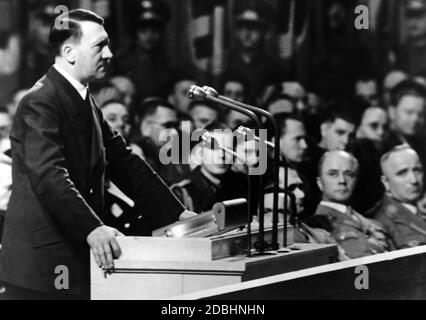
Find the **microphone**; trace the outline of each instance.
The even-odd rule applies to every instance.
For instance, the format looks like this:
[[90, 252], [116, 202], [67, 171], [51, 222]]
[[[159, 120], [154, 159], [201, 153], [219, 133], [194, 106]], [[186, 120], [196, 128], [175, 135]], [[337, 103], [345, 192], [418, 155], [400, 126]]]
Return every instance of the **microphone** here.
[[226, 153], [230, 155], [242, 163], [245, 163], [245, 159], [241, 158], [237, 153], [230, 149], [222, 146], [218, 143], [217, 139], [216, 139], [208, 132], [207, 132], [202, 135], [201, 140], [203, 141], [203, 145], [209, 144], [213, 145], [213, 149], [216, 150], [221, 150]]
[[275, 148], [275, 144], [271, 142], [266, 140], [262, 140], [252, 132], [252, 130], [246, 127], [242, 126], [241, 126], [237, 129], [237, 133], [241, 136], [245, 137], [250, 136], [252, 136], [254, 140], [258, 142], [262, 142], [266, 144], [267, 146], [271, 148]]
[[[233, 104], [245, 109], [261, 115], [270, 120], [273, 124], [275, 136], [274, 157], [274, 188], [273, 195], [274, 193], [273, 206], [273, 226], [272, 241], [273, 249], [279, 249], [278, 236], [278, 215], [279, 173], [280, 151], [279, 143], [280, 137], [280, 133], [278, 125], [272, 114], [260, 108], [245, 104], [220, 95], [214, 88], [208, 87], [203, 87], [205, 94], [221, 101]], [[285, 212], [284, 219], [284, 232], [283, 247], [287, 247], [287, 215]], [[284, 156], [283, 158], [285, 165], [285, 188], [288, 188], [288, 164]], [[284, 200], [285, 211], [286, 213], [288, 207], [287, 196]]]
[[[253, 112], [242, 107], [236, 105], [216, 98], [207, 94], [204, 89], [198, 86], [193, 85], [188, 92], [188, 98], [192, 100], [199, 101], [210, 101], [222, 106], [226, 107], [246, 115], [254, 121], [259, 131], [261, 127], [261, 123], [258, 116]], [[249, 191], [248, 194], [248, 216], [247, 239], [247, 246], [248, 256], [251, 256], [251, 249], [252, 245], [251, 240], [251, 223], [252, 219], [251, 210], [251, 190], [250, 175], [247, 175]], [[262, 247], [264, 240], [264, 229], [259, 230], [259, 240], [258, 240], [261, 244], [260, 246]], [[263, 177], [259, 175], [259, 183], [261, 187], [258, 193], [262, 193], [263, 181]], [[263, 194], [260, 194], [259, 199], [260, 203], [263, 203]]]

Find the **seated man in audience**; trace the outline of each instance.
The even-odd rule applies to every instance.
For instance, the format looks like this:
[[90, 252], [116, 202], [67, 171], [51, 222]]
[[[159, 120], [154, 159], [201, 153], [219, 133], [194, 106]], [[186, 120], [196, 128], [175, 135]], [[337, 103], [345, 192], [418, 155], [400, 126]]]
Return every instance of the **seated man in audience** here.
[[318, 185], [322, 193], [322, 200], [316, 211], [315, 215], [308, 220], [307, 224], [312, 227], [321, 228], [329, 232], [338, 245], [344, 250], [346, 256], [350, 258], [356, 258], [384, 252], [386, 251], [388, 246], [386, 237], [381, 226], [378, 222], [365, 218], [351, 208], [350, 202], [356, 182], [358, 170], [358, 161], [350, 154], [344, 151], [332, 151], [327, 153], [320, 159]]
[[426, 164], [426, 151], [425, 136], [424, 132], [425, 124], [426, 90], [423, 86], [411, 80], [405, 80], [395, 87], [392, 91], [392, 100], [389, 108], [389, 112], [391, 120], [391, 132], [386, 145], [386, 149], [389, 150], [401, 144], [408, 143], [417, 153], [424, 168]]
[[[289, 165], [288, 172], [288, 186], [285, 191], [284, 174], [284, 168], [280, 166], [280, 175], [279, 186], [281, 191], [279, 195], [279, 220], [281, 224], [283, 220], [284, 206], [284, 194], [287, 194], [288, 198], [287, 202], [290, 215], [294, 218], [299, 216], [303, 211], [306, 198], [305, 196], [304, 187], [303, 183], [296, 169]], [[264, 198], [265, 200], [265, 224], [272, 226], [273, 198], [273, 185], [267, 186], [265, 191], [266, 193]]]
[[[186, 155], [179, 152], [180, 159], [174, 159], [176, 163], [165, 163], [161, 161], [161, 154], [166, 154], [166, 149], [169, 150], [174, 147], [179, 143], [179, 134], [178, 129], [179, 125], [177, 112], [171, 104], [161, 99], [154, 98], [145, 100], [138, 109], [139, 113], [136, 116], [136, 129], [141, 137], [133, 142], [142, 152], [144, 158], [148, 163], [160, 176], [169, 186], [176, 183], [187, 177], [190, 171], [190, 167], [187, 163]], [[137, 148], [132, 146], [132, 149], [138, 150]]]
[[305, 211], [303, 212], [303, 216], [311, 216], [314, 212], [320, 200], [320, 193], [315, 181], [316, 173], [316, 164], [309, 154], [308, 139], [305, 125], [299, 117], [289, 114], [281, 114], [276, 117], [281, 130], [280, 139], [280, 150], [288, 162], [297, 169], [304, 184], [305, 190], [309, 196], [305, 202]]
[[293, 98], [285, 94], [279, 93], [275, 93], [267, 100], [265, 109], [274, 116], [284, 113], [290, 114], [296, 112], [296, 106], [294, 101]]
[[384, 147], [389, 133], [389, 119], [386, 110], [378, 107], [371, 107], [366, 109], [362, 117], [361, 124], [357, 133], [357, 138], [352, 147], [352, 152], [359, 162], [360, 166], [359, 174], [357, 183], [353, 198], [354, 206], [359, 212], [363, 213], [372, 207], [383, 197], [384, 189], [381, 179], [380, 157], [385, 153]]
[[[311, 227], [301, 220], [301, 215], [305, 209], [305, 204], [307, 199], [304, 185], [297, 171], [291, 166], [288, 167], [288, 186], [285, 190], [284, 177], [284, 168], [280, 167], [280, 180], [279, 185], [281, 191], [279, 195], [279, 224], [282, 225], [284, 220], [284, 196], [287, 195], [288, 212], [288, 222], [294, 225], [294, 243], [334, 244], [336, 243], [329, 232], [323, 229]], [[273, 186], [271, 185], [265, 189], [265, 228], [272, 227], [273, 199]], [[339, 260], [343, 261], [349, 259], [345, 254], [343, 249], [339, 248]], [[252, 230], [256, 230], [258, 227], [258, 222], [256, 218], [252, 225]]]
[[129, 138], [131, 128], [130, 123], [129, 114], [126, 105], [123, 100], [108, 100], [103, 103], [100, 108], [105, 119], [114, 131], [118, 132], [124, 139], [128, 140]]
[[408, 75], [402, 71], [398, 70], [390, 70], [385, 76], [382, 83], [382, 102], [384, 106], [386, 108], [391, 105], [391, 93], [394, 88], [403, 81], [407, 79], [408, 79]]
[[216, 202], [242, 198], [247, 198], [248, 193], [247, 186], [247, 180], [246, 175], [235, 173], [230, 169], [233, 162], [232, 156], [228, 153], [223, 151], [223, 148], [233, 150], [233, 135], [231, 130], [227, 127], [218, 123], [214, 123], [204, 129], [215, 139], [213, 141], [201, 142], [193, 148], [193, 155], [192, 159], [200, 165], [190, 174], [188, 179], [182, 181], [172, 186], [172, 190], [182, 202], [186, 208], [190, 208], [197, 213], [201, 213], [210, 210]]
[[216, 106], [210, 102], [206, 101], [193, 101], [189, 106], [189, 114], [193, 122], [195, 129], [203, 129], [207, 126], [214, 122], [218, 121], [219, 112], [217, 106]]
[[[249, 99], [250, 93], [249, 83], [247, 79], [240, 75], [228, 75], [230, 74], [224, 76], [222, 83], [222, 91], [224, 96], [239, 102], [247, 103]], [[240, 126], [251, 122], [251, 119], [246, 115], [236, 111], [228, 109], [224, 109], [222, 115], [223, 121], [226, 125], [232, 129], [236, 129]]]
[[377, 107], [379, 104], [379, 100], [378, 85], [376, 80], [372, 77], [365, 76], [356, 80], [355, 87], [355, 97], [367, 103], [369, 107]]
[[330, 111], [323, 120], [320, 127], [322, 139], [318, 146], [323, 150], [322, 154], [326, 151], [347, 150], [355, 137], [355, 133], [357, 128], [358, 122], [354, 113], [347, 106], [338, 104], [332, 107]]
[[188, 97], [188, 92], [192, 86], [196, 84], [195, 80], [192, 76], [184, 74], [177, 74], [172, 80], [168, 92], [168, 96], [167, 101], [175, 107], [178, 113], [179, 119], [187, 119], [189, 110], [188, 109], [192, 101]]
[[116, 88], [120, 93], [122, 95], [122, 99], [125, 105], [128, 109], [129, 111], [133, 106], [133, 104], [135, 100], [136, 94], [136, 89], [135, 84], [130, 80], [131, 79], [121, 75], [118, 75], [111, 78], [110, 81]]
[[90, 86], [90, 90], [98, 106], [99, 106], [103, 105], [106, 101], [113, 100], [121, 100], [122, 96], [118, 89], [108, 80], [104, 79], [93, 82]]
[[383, 183], [387, 192], [382, 200], [368, 215], [373, 217], [382, 223], [390, 238], [394, 247], [400, 249], [422, 245], [426, 244], [426, 213], [421, 210], [417, 205], [423, 194], [423, 168], [417, 153], [407, 145], [402, 145], [396, 147], [387, 153], [382, 158], [381, 163], [383, 175]]
[[281, 84], [282, 88], [282, 93], [292, 98], [295, 104], [298, 113], [300, 113], [305, 112], [308, 107], [307, 104], [307, 94], [305, 90], [301, 84], [297, 82], [284, 82]]

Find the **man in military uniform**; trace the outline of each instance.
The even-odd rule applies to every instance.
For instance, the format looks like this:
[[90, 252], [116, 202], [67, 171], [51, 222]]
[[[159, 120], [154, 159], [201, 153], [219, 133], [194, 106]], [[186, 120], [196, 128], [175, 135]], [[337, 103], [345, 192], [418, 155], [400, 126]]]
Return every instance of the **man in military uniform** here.
[[266, 32], [273, 17], [273, 11], [265, 1], [252, 1], [243, 5], [236, 4], [235, 13], [235, 20], [236, 30], [235, 34], [236, 42], [236, 48], [231, 51], [228, 55], [226, 72], [232, 74], [240, 74], [249, 81], [252, 97], [258, 95], [268, 83], [275, 81], [279, 78], [281, 66], [273, 59], [266, 54], [264, 45]]
[[426, 244], [426, 215], [417, 205], [423, 194], [423, 169], [417, 153], [413, 149], [407, 145], [402, 145], [396, 147], [384, 155], [381, 160], [383, 176], [382, 180], [386, 190], [386, 194], [378, 205], [367, 214], [381, 222], [392, 241], [392, 245], [397, 249], [413, 247]]
[[349, 258], [357, 258], [374, 254], [385, 252], [388, 246], [386, 237], [381, 226], [378, 222], [365, 218], [351, 208], [350, 202], [355, 186], [359, 166], [357, 160], [350, 154], [344, 151], [332, 151], [327, 153], [320, 159], [318, 185], [322, 193], [322, 200], [314, 216], [307, 220], [307, 224], [311, 227], [324, 229], [329, 232], [331, 236]]
[[190, 208], [197, 213], [201, 213], [210, 210], [215, 203], [228, 200], [243, 198], [247, 198], [247, 191], [246, 176], [241, 174], [235, 173], [230, 170], [232, 161], [230, 154], [224, 151], [223, 148], [233, 149], [233, 134], [228, 128], [220, 124], [214, 123], [206, 127], [206, 131], [211, 133], [214, 140], [205, 142], [201, 142], [194, 148], [192, 160], [200, 165], [190, 174], [189, 179], [183, 181], [171, 187], [172, 190], [182, 202], [186, 208]]
[[28, 87], [33, 85], [38, 80], [46, 73], [54, 62], [54, 56], [50, 49], [49, 42], [49, 36], [51, 24], [57, 14], [55, 12], [55, 7], [53, 3], [46, 1], [37, 1], [32, 9], [32, 23], [30, 35], [26, 51], [25, 61], [24, 85]]
[[407, 26], [407, 42], [402, 46], [400, 51], [397, 55], [397, 65], [403, 70], [413, 76], [426, 76], [426, 62], [424, 58], [426, 54], [426, 0], [405, 0], [405, 15]]
[[154, 96], [161, 96], [162, 91], [167, 84], [170, 78], [171, 72], [167, 58], [164, 53], [162, 42], [165, 27], [171, 17], [171, 11], [167, 4], [159, 0], [141, 0], [137, 8], [138, 12], [136, 27], [135, 41], [132, 41], [132, 45], [124, 52], [118, 55], [114, 69], [114, 73], [127, 76], [134, 82], [141, 99]]

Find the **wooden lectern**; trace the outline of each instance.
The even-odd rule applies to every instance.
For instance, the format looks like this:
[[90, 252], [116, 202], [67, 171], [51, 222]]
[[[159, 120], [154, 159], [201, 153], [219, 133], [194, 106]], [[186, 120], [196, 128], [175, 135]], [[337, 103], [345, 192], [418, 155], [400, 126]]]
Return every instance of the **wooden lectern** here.
[[[91, 299], [96, 300], [149, 300], [170, 299], [174, 297], [209, 289], [216, 288], [291, 271], [326, 264], [334, 260], [337, 255], [337, 247], [333, 245], [293, 245], [294, 250], [289, 250], [279, 254], [248, 257], [244, 254], [233, 255], [233, 247], [244, 248], [245, 235], [234, 235], [230, 236], [219, 236], [207, 238], [177, 238], [129, 237], [117, 238], [123, 253], [121, 258], [115, 261], [115, 267], [111, 274], [106, 275], [97, 265], [92, 255], [91, 260]], [[289, 242], [291, 244], [292, 232], [288, 232]]]

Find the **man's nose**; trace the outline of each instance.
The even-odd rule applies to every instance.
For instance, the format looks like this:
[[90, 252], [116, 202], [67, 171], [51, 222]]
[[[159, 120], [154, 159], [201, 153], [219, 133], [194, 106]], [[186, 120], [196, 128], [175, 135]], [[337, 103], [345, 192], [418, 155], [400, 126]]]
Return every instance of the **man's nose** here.
[[376, 131], [377, 135], [381, 136], [380, 137], [384, 136], [385, 132], [385, 131], [384, 127], [378, 127]]
[[419, 181], [418, 177], [415, 172], [411, 171], [408, 175], [408, 179], [409, 183], [414, 184], [412, 185], [416, 185], [420, 182]]
[[349, 136], [343, 136], [341, 139], [342, 146], [343, 150], [346, 150], [349, 144], [349, 140], [350, 140]]
[[300, 145], [301, 149], [306, 150], [308, 147], [307, 143], [305, 139], [303, 139], [300, 141]]
[[298, 189], [297, 187], [294, 191], [294, 194], [297, 200], [298, 199], [303, 199], [305, 198], [305, 194], [303, 190], [298, 187]]
[[109, 46], [105, 47], [103, 53], [102, 58], [105, 59], [112, 59], [113, 57], [113, 55], [109, 47], [107, 47]]
[[338, 183], [341, 184], [345, 184], [346, 186], [347, 182], [345, 175], [342, 173], [338, 175]]

